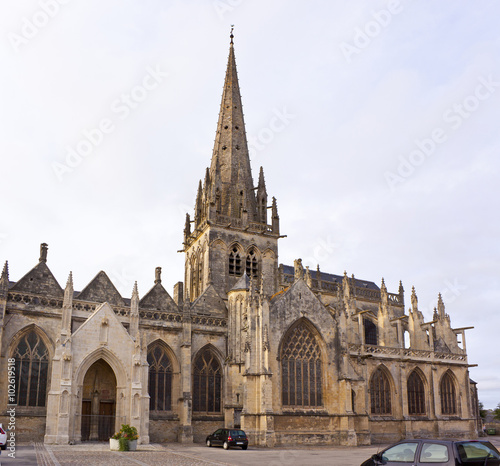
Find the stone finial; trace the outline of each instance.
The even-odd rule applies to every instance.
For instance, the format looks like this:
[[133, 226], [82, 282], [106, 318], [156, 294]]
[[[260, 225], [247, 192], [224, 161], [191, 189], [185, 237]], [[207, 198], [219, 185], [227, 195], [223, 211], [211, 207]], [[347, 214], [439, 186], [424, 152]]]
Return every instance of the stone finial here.
[[3, 280], [9, 281], [9, 274], [8, 265], [8, 261], [5, 261], [4, 265], [0, 279]]
[[134, 283], [132, 294], [132, 298], [139, 297], [138, 289], [138, 285], [136, 280]]
[[418, 309], [418, 300], [414, 286], [412, 286], [412, 292], [411, 296], [412, 310], [415, 311]]
[[403, 285], [401, 280], [400, 279], [398, 293], [400, 295], [404, 295], [404, 290]]
[[311, 289], [312, 286], [312, 279], [311, 274], [309, 268], [309, 266], [306, 266], [305, 279], [305, 280], [307, 284]]
[[299, 259], [294, 260], [294, 276], [295, 280], [298, 280], [303, 278], [304, 274], [304, 269], [302, 265], [302, 261], [299, 257]]
[[385, 292], [386, 294], [387, 292], [387, 287], [386, 287], [384, 278], [382, 278], [381, 289], [381, 291]]
[[230, 38], [230, 44], [233, 44], [234, 35], [233, 33], [234, 29], [234, 25], [231, 25]]
[[161, 284], [161, 274], [162, 268], [160, 267], [156, 267], [155, 270], [155, 279], [154, 283], [157, 284]]
[[42, 262], [46, 263], [47, 262], [48, 244], [46, 243], [42, 243], [40, 246], [40, 255], [39, 262]]
[[441, 293], [439, 293], [438, 296], [438, 303], [437, 305], [438, 317], [442, 319], [445, 318], [445, 306], [442, 297]]

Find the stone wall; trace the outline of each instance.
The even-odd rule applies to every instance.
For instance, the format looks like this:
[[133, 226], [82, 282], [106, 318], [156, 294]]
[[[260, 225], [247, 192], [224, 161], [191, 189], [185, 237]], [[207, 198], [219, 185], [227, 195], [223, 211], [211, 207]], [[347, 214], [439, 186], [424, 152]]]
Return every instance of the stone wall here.
[[179, 420], [150, 420], [149, 425], [149, 430], [150, 442], [155, 443], [169, 443], [178, 441]]
[[[16, 416], [15, 432], [16, 444], [23, 442], [44, 442], [46, 416], [22, 416], [18, 414]], [[6, 416], [0, 416], [0, 423], [2, 423], [5, 430], [7, 429], [10, 417]]]

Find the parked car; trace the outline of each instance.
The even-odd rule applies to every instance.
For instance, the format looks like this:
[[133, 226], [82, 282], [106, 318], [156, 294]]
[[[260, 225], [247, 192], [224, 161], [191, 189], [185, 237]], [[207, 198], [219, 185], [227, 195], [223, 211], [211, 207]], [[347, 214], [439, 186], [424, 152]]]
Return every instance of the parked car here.
[[248, 449], [248, 438], [243, 430], [233, 429], [227, 429], [223, 428], [217, 430], [206, 438], [206, 444], [208, 447], [215, 446], [222, 446], [226, 450], [232, 446], [236, 446], [240, 447], [244, 450]]
[[5, 450], [7, 446], [7, 434], [3, 428], [3, 426], [0, 422], [0, 446], [1, 450]]
[[459, 465], [476, 466], [496, 466], [500, 465], [500, 453], [488, 440], [463, 440], [459, 441], [447, 440], [413, 439], [411, 440], [404, 440], [397, 443], [374, 455], [369, 459], [363, 462], [361, 466], [376, 466], [380, 465], [397, 466], [403, 465], [406, 466], [428, 466], [432, 463], [441, 466], [455, 466]]

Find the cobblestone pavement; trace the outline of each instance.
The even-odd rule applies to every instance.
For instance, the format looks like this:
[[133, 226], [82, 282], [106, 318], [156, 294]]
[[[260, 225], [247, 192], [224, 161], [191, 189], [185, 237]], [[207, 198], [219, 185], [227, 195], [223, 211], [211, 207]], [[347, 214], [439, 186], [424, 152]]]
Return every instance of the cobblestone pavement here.
[[[38, 443], [29, 445], [19, 445], [16, 450], [16, 458], [8, 458], [5, 450], [0, 457], [0, 466], [60, 466], [71, 465], [94, 466], [104, 465], [109, 466], [118, 465], [129, 466], [136, 465], [163, 465], [196, 466], [200, 465], [277, 466], [329, 465], [338, 466], [358, 466], [374, 453], [384, 448], [383, 445], [364, 447], [325, 447], [263, 448], [251, 447], [246, 451], [235, 448], [226, 451], [221, 448], [209, 448], [200, 444], [185, 445], [177, 444], [162, 445], [158, 444], [140, 445], [137, 452], [110, 452], [108, 443], [87, 443], [76, 445], [45, 445]], [[492, 436], [487, 439], [500, 449], [500, 436]]]

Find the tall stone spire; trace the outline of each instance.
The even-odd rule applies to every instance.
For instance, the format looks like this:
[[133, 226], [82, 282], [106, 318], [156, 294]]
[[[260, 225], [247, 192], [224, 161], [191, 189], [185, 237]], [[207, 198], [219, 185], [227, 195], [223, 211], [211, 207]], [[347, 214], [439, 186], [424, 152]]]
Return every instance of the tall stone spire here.
[[247, 142], [245, 128], [240, 91], [238, 80], [232, 34], [231, 32], [231, 41], [217, 129], [210, 170], [210, 178], [215, 179], [218, 163], [220, 172], [220, 179], [222, 186], [220, 211], [222, 215], [240, 218], [242, 210], [241, 206], [243, 202], [247, 210], [249, 222], [257, 220], [256, 203]]

